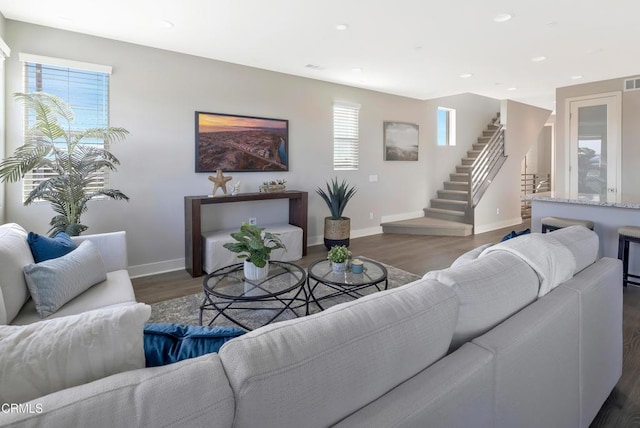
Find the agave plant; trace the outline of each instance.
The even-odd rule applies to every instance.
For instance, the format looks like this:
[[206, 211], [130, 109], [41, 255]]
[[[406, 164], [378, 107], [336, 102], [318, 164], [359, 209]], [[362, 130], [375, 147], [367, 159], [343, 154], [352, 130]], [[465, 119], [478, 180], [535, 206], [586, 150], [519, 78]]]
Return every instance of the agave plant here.
[[25, 144], [17, 148], [12, 156], [0, 161], [0, 181], [5, 182], [17, 182], [30, 171], [42, 168], [54, 173], [50, 177], [42, 180], [29, 194], [23, 205], [28, 205], [37, 200], [47, 200], [57, 214], [51, 220], [49, 234], [53, 236], [61, 231], [73, 236], [78, 235], [89, 228], [81, 223], [81, 215], [87, 211], [87, 201], [99, 197], [107, 197], [117, 200], [128, 200], [129, 198], [119, 190], [101, 188], [104, 169], [115, 171], [120, 161], [106, 149], [86, 143], [86, 139], [99, 139], [110, 142], [123, 140], [128, 134], [127, 129], [115, 127], [104, 127], [81, 130], [73, 130], [74, 113], [65, 101], [53, 95], [41, 92], [14, 94], [15, 99], [24, 103], [28, 111], [35, 115], [35, 124], [25, 131]]
[[332, 219], [337, 220], [342, 219], [342, 214], [348, 202], [355, 194], [357, 190], [355, 187], [349, 186], [344, 178], [339, 185], [337, 177], [331, 180], [331, 183], [326, 183], [327, 191], [319, 187], [315, 191], [321, 196], [328, 206], [331, 212]]

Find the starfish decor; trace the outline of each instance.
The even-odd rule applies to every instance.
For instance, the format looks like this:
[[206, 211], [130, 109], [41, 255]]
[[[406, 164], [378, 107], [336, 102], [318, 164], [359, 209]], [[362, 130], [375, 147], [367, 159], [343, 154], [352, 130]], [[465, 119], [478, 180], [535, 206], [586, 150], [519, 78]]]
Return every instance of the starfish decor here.
[[231, 180], [232, 180], [232, 176], [224, 177], [221, 169], [217, 169], [216, 176], [209, 176], [208, 179], [214, 183], [213, 191], [211, 192], [214, 197], [217, 191], [220, 187], [226, 196], [227, 192], [226, 183]]

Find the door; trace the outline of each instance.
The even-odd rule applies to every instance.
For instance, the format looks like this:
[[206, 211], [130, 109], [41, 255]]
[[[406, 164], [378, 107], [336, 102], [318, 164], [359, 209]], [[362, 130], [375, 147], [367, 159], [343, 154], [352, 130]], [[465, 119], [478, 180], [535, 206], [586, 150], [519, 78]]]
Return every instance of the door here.
[[570, 100], [570, 194], [577, 194], [600, 195], [603, 200], [617, 199], [621, 191], [621, 123], [620, 92], [585, 98]]

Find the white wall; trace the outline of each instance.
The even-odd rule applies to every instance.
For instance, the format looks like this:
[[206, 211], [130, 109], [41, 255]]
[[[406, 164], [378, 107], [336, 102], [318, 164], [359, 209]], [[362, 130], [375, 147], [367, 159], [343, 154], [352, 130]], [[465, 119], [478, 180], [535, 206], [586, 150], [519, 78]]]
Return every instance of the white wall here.
[[[112, 150], [122, 163], [117, 173], [112, 174], [110, 185], [125, 192], [131, 199], [129, 203], [117, 201], [93, 201], [82, 221], [90, 227], [88, 233], [126, 229], [128, 235], [130, 264], [134, 274], [184, 267], [184, 196], [210, 194], [212, 186], [204, 173], [194, 173], [194, 110], [288, 119], [290, 124], [290, 171], [285, 173], [230, 173], [242, 183], [241, 191], [256, 191], [262, 180], [285, 178], [290, 189], [309, 191], [309, 234], [311, 243], [322, 235], [322, 221], [329, 211], [313, 189], [334, 176], [346, 179], [360, 189], [344, 213], [352, 218], [352, 236], [379, 230], [380, 217], [420, 211], [441, 184], [432, 179], [432, 172], [438, 163], [428, 138], [431, 132], [435, 141], [435, 129], [431, 130], [425, 102], [155, 49], [8, 20], [5, 39], [15, 54], [7, 62], [7, 94], [22, 91], [22, 65], [17, 58], [19, 52], [70, 59], [113, 66], [110, 95], [111, 125], [125, 127], [132, 133], [126, 141], [113, 146]], [[332, 168], [332, 104], [335, 99], [361, 104], [360, 171], [335, 173]], [[383, 162], [382, 124], [386, 119], [420, 124], [420, 153], [418, 162]], [[47, 204], [22, 206], [20, 196], [21, 187], [20, 183], [7, 186], [7, 220], [21, 223], [29, 230], [45, 233], [53, 213]], [[263, 224], [287, 212], [278, 201], [269, 206], [245, 204], [211, 212], [210, 227], [232, 227], [254, 215]], [[8, 153], [22, 144], [22, 111], [9, 95], [6, 100]], [[369, 183], [368, 176], [378, 174], [378, 183]]]
[[[5, 107], [0, 102], [0, 157], [4, 158], [6, 156], [5, 149]], [[0, 182], [0, 224], [5, 223], [5, 184]], [[4, 66], [4, 61], [0, 66], [0, 100], [5, 99], [5, 89]], [[4, 41], [5, 39], [5, 32], [6, 20], [0, 12], [0, 39]], [[0, 61], [2, 61], [2, 55], [0, 55]]]
[[505, 145], [505, 152], [508, 157], [476, 208], [475, 217], [474, 233], [481, 233], [486, 231], [522, 223], [520, 208], [520, 177], [522, 160], [532, 145], [536, 143], [539, 135], [551, 112], [547, 110], [508, 100], [504, 102], [503, 110], [507, 109], [503, 114], [506, 118]]

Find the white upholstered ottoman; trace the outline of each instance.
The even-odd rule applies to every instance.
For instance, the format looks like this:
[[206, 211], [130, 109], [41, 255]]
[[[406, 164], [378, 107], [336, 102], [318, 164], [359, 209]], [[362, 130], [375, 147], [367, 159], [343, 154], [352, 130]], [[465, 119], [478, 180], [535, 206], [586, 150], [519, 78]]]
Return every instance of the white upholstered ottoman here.
[[[226, 243], [234, 242], [230, 234], [239, 230], [237, 229], [227, 229], [202, 233], [203, 251], [203, 270], [208, 273], [223, 267], [244, 261], [238, 258], [238, 254], [231, 252], [222, 246]], [[282, 249], [277, 249], [271, 252], [271, 260], [286, 261], [294, 261], [302, 258], [302, 241], [303, 233], [302, 229], [296, 226], [288, 224], [260, 225], [260, 227], [265, 227], [265, 231], [278, 234], [280, 238], [286, 247], [286, 251]]]

